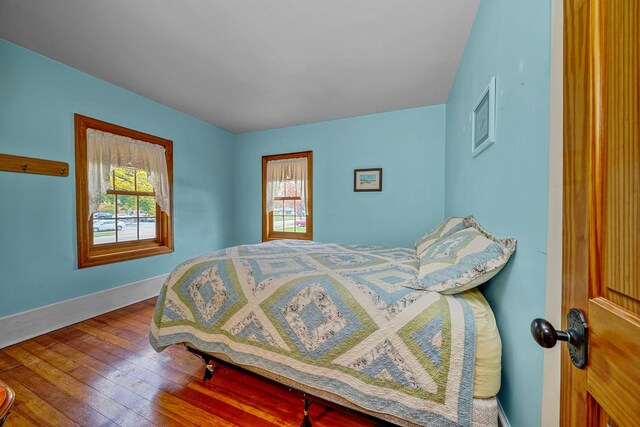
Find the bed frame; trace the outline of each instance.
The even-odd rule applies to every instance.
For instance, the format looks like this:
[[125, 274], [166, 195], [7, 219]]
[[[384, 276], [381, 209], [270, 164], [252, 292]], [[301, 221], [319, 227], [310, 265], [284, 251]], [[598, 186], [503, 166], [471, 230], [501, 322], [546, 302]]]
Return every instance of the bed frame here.
[[276, 381], [232, 363], [225, 361], [205, 352], [189, 346], [185, 344], [186, 350], [198, 357], [205, 363], [205, 368], [203, 377], [203, 381], [208, 381], [212, 379], [215, 373], [216, 365], [228, 366], [260, 379], [266, 382], [287, 390], [303, 400], [303, 417], [301, 427], [313, 427], [309, 415], [309, 408], [311, 404], [316, 403], [347, 413], [351, 414], [375, 423], [377, 426], [381, 426], [391, 427], [396, 425], [389, 422], [344, 406], [310, 394], [306, 392], [280, 383]]

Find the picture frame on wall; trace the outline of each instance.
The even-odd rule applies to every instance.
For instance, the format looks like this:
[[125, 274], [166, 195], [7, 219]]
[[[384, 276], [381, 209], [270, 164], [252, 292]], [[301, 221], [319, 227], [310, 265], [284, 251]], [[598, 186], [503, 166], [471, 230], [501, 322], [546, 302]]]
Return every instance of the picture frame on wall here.
[[484, 90], [475, 105], [472, 111], [472, 122], [471, 131], [472, 129], [471, 146], [472, 156], [476, 156], [493, 144], [495, 141], [495, 104], [496, 76], [491, 78], [488, 86]]
[[361, 192], [382, 191], [382, 168], [371, 168], [367, 169], [354, 169], [354, 192]]

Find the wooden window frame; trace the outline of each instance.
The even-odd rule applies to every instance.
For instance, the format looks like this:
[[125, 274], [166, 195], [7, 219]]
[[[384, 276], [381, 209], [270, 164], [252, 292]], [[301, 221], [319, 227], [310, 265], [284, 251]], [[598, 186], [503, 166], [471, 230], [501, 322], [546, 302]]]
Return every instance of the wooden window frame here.
[[[83, 268], [173, 252], [174, 248], [173, 227], [172, 221], [173, 215], [173, 158], [172, 141], [81, 115], [75, 114], [76, 202], [78, 257], [78, 268]], [[165, 148], [170, 195], [170, 211], [168, 215], [156, 206], [156, 238], [150, 239], [110, 243], [95, 245], [93, 241], [93, 230], [89, 210], [88, 183], [87, 132], [89, 128], [160, 145]], [[111, 190], [110, 194], [119, 192]]]
[[[313, 181], [312, 177], [313, 167], [313, 155], [312, 151], [306, 151], [292, 153], [262, 156], [262, 242], [274, 240], [287, 239], [312, 240], [313, 232], [313, 201]], [[296, 158], [306, 158], [308, 171], [307, 196], [307, 201], [308, 209], [306, 219], [306, 233], [286, 232], [276, 232], [272, 230], [273, 218], [273, 211], [266, 214], [267, 198], [267, 163], [271, 161], [287, 159], [293, 159]]]

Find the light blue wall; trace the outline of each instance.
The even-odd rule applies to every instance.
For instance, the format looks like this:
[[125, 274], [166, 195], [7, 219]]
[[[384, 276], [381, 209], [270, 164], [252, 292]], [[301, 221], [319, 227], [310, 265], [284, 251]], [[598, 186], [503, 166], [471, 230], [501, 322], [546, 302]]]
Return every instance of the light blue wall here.
[[[503, 342], [503, 378], [499, 399], [511, 424], [519, 427], [540, 426], [543, 353], [530, 337], [529, 326], [532, 319], [545, 314], [545, 299], [549, 134], [550, 20], [550, 1], [508, 0], [482, 0], [472, 31], [448, 99], [446, 114], [446, 215], [474, 214], [483, 226], [498, 236], [513, 236], [519, 240], [516, 255], [502, 273], [484, 287], [484, 292], [496, 315]], [[496, 143], [474, 159], [470, 152], [470, 111], [493, 75], [497, 78]]]
[[[229, 180], [233, 175], [234, 135], [208, 124], [0, 39], [0, 153], [4, 153], [62, 161], [70, 163], [70, 174], [67, 178], [4, 172], [0, 172], [0, 315], [6, 315], [166, 273], [182, 260], [200, 253], [233, 244], [233, 191]], [[74, 139], [74, 112], [174, 140], [174, 215], [175, 253], [77, 270], [76, 253]]]
[[[503, 384], [499, 397], [512, 426], [537, 426], [540, 422], [542, 352], [528, 336], [529, 321], [544, 313], [548, 182], [550, 1], [482, 0], [472, 32], [446, 104], [235, 135], [7, 42], [0, 39], [0, 152], [69, 162], [71, 175], [67, 178], [0, 172], [0, 316], [6, 315], [166, 273], [181, 260], [217, 248], [261, 241], [261, 159], [262, 155], [308, 150], [314, 151], [314, 239], [318, 241], [409, 246], [426, 230], [447, 216], [472, 214], [495, 235], [517, 237], [519, 247], [510, 265], [483, 289], [495, 312], [503, 340]], [[75, 112], [174, 140], [174, 209], [175, 253], [79, 270], [76, 265], [75, 194], [73, 116]], [[474, 159], [470, 153], [470, 110], [492, 75], [497, 77], [497, 143]], [[383, 191], [379, 193], [353, 193], [353, 168], [383, 167]]]
[[[253, 243], [261, 241], [261, 159], [263, 155], [313, 150], [313, 191], [314, 241], [411, 246], [419, 236], [444, 217], [444, 105], [432, 106], [316, 123], [238, 135], [236, 141], [235, 174], [236, 193], [235, 206], [236, 243]], [[355, 193], [353, 189], [353, 169], [369, 167], [383, 167], [383, 192]]]

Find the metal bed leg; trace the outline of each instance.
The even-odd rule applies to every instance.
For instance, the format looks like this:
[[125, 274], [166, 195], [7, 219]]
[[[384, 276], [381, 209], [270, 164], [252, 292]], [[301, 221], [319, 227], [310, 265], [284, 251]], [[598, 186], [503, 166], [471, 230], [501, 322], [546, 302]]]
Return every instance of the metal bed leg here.
[[212, 362], [213, 358], [204, 353], [194, 350], [189, 347], [186, 347], [186, 350], [200, 358], [205, 364], [205, 369], [203, 377], [203, 381], [208, 381], [212, 378], [214, 374], [215, 366]]
[[211, 362], [210, 359], [208, 359], [204, 360], [205, 364], [206, 364], [203, 378], [203, 381], [208, 381], [213, 377], [214, 373], [214, 366]]
[[301, 424], [301, 427], [312, 427], [312, 424], [309, 418], [309, 407], [311, 403], [308, 399], [303, 399], [304, 405], [304, 413], [303, 420]]

